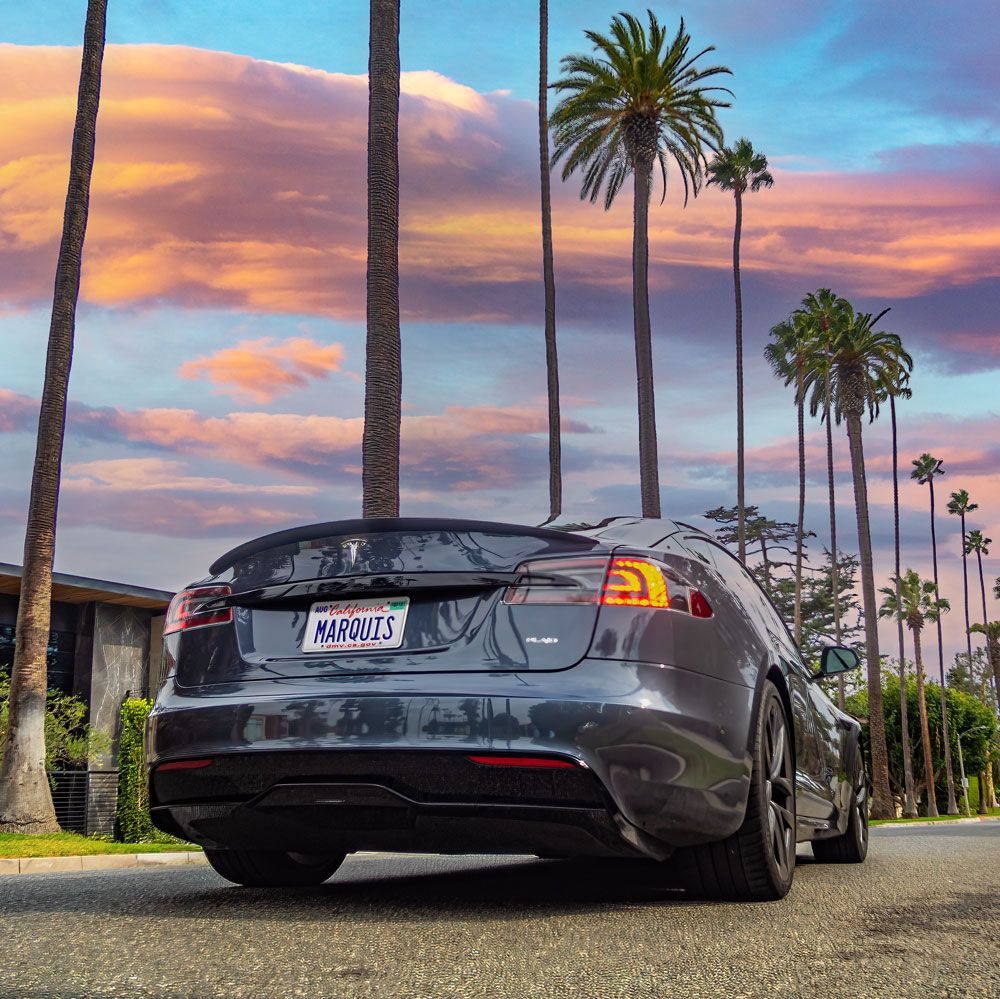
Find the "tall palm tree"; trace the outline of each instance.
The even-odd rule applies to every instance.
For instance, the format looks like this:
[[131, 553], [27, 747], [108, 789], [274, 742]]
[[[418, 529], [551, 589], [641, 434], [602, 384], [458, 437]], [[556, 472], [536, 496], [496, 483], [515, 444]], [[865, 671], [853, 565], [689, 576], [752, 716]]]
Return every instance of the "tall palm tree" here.
[[[1000, 703], [1000, 650], [995, 649], [989, 642], [989, 625], [984, 574], [982, 560], [984, 556], [988, 556], [992, 539], [985, 536], [980, 529], [974, 529], [969, 532], [965, 547], [967, 554], [976, 553], [982, 601], [983, 629], [972, 628], [973, 631], [984, 634], [988, 661], [992, 668], [998, 703]], [[998, 577], [994, 592], [996, 597], [1000, 600], [1000, 579]]]
[[740, 268], [740, 245], [742, 232], [743, 196], [746, 192], [757, 193], [761, 188], [773, 186], [774, 180], [767, 168], [767, 156], [753, 148], [749, 138], [740, 138], [733, 147], [723, 147], [708, 166], [708, 185], [716, 184], [721, 190], [733, 191], [735, 203], [735, 222], [733, 248], [736, 342], [737, 426], [737, 470], [738, 552], [741, 562], [746, 560], [745, 476], [742, 302]]
[[978, 504], [970, 502], [969, 493], [964, 489], [951, 493], [947, 508], [949, 513], [960, 517], [962, 543], [961, 547], [963, 568], [963, 586], [965, 621], [965, 627], [967, 642], [967, 651], [970, 661], [972, 653], [971, 646], [968, 578], [966, 540], [967, 542], [966, 525], [966, 515], [978, 509]]
[[[832, 383], [831, 346], [835, 331], [853, 320], [853, 310], [847, 301], [825, 287], [805, 297], [798, 311], [810, 326], [815, 345], [809, 360], [815, 382], [815, 389], [810, 402], [810, 413], [814, 418], [822, 407], [822, 420], [825, 424], [829, 514], [831, 546], [831, 589], [835, 638], [839, 645], [842, 641], [841, 603], [839, 580], [839, 569], [832, 419]], [[844, 676], [840, 674], [837, 678], [838, 705], [844, 709], [846, 696]]]
[[104, 50], [107, 0], [89, 0], [85, 21], [82, 60], [61, 241], [56, 266], [55, 283], [26, 530], [23, 568], [9, 700], [9, 721], [0, 768], [0, 832], [42, 833], [59, 831], [44, 765], [45, 751], [44, 730], [52, 577], [68, 384], [72, 357], [83, 248], [87, 223]]
[[[833, 332], [828, 350], [829, 373], [835, 402], [834, 417], [846, 423], [850, 451], [859, 544], [859, 561], [865, 629], [870, 719], [869, 724], [874, 790], [871, 813], [877, 818], [891, 818], [894, 814], [888, 776], [888, 763], [878, 641], [877, 614], [870, 522], [862, 436], [862, 418], [867, 410], [871, 421], [878, 415], [880, 403], [889, 388], [912, 369], [912, 357], [904, 350], [899, 335], [873, 329], [884, 312], [877, 316], [856, 312]], [[822, 392], [823, 370], [807, 369], [806, 389]]]
[[398, 138], [400, 75], [399, 47], [399, 0], [370, 0], [367, 229], [367, 311], [365, 417], [362, 446], [363, 517], [394, 517], [399, 515], [399, 472], [402, 374], [401, 369], [398, 258], [399, 198]]
[[[927, 816], [938, 816], [934, 772], [926, 704], [921, 639], [922, 628], [926, 620], [938, 620], [942, 614], [950, 609], [948, 601], [938, 597], [934, 581], [923, 581], [914, 570], [908, 568], [903, 578], [895, 577], [893, 587], [885, 587], [880, 590], [884, 597], [879, 613], [879, 617], [895, 617], [899, 620], [905, 620], [913, 635], [924, 772], [927, 789]], [[942, 718], [945, 714], [944, 701], [945, 692], [942, 688]], [[906, 729], [902, 733], [906, 741]]]
[[[902, 615], [896, 615], [900, 682], [900, 714], [904, 779], [904, 817], [916, 817], [917, 813], [914, 791], [914, 783], [909, 739], [904, 626]], [[900, 588], [900, 565], [901, 561], [898, 459], [898, 438], [896, 412], [896, 398], [911, 398], [911, 389], [899, 384], [888, 396], [890, 407], [892, 451], [894, 532], [894, 582], [897, 605], [901, 605], [902, 599]]]
[[549, 517], [554, 518], [561, 512], [562, 498], [560, 408], [557, 344], [556, 339], [554, 266], [550, 188], [550, 163], [547, 101], [548, 77], [548, 0], [539, 0], [539, 132], [540, 156], [542, 253], [544, 295], [545, 339], [548, 409], [549, 485]]
[[[930, 498], [930, 519], [932, 550], [933, 579], [935, 588], [935, 597], [939, 596], [939, 580], [936, 541], [936, 527], [934, 481], [937, 476], [944, 474], [943, 462], [927, 452], [911, 462], [914, 467], [910, 477], [922, 484], [928, 485]], [[940, 679], [942, 691], [942, 732], [948, 796], [948, 814], [958, 814], [959, 810], [955, 794], [949, 735], [948, 713], [945, 709], [946, 701], [946, 679], [944, 667], [943, 636], [942, 624], [939, 616], [936, 621], [938, 646]]]
[[986, 622], [982, 624], [978, 622], [970, 627], [970, 631], [974, 633], [983, 634], [987, 645], [988, 656], [994, 670], [994, 677], [998, 689], [1000, 689], [1000, 670], [997, 665], [1000, 660], [1000, 621]]
[[672, 41], [650, 10], [647, 29], [635, 16], [623, 12], [612, 19], [608, 35], [586, 31], [596, 55], [572, 54], [560, 61], [564, 74], [552, 87], [563, 95], [551, 116], [555, 145], [553, 163], [563, 162], [563, 181], [579, 169], [583, 174], [581, 197], [596, 202], [603, 188], [605, 210], [609, 209], [629, 176], [633, 176], [633, 309], [637, 378], [640, 477], [643, 517], [660, 517], [660, 502], [648, 285], [648, 215], [654, 165], [659, 165], [666, 197], [668, 162], [675, 164], [685, 190], [685, 205], [690, 193], [699, 193], [709, 151], [715, 151], [724, 141], [716, 110], [730, 105], [719, 95], [732, 93], [726, 88], [707, 85], [714, 77], [732, 72], [724, 66], [700, 66], [699, 60], [715, 48], [710, 46], [692, 54], [690, 37], [682, 20]]
[[789, 319], [772, 327], [770, 332], [772, 340], [765, 348], [765, 357], [775, 374], [784, 379], [786, 385], [794, 382], [797, 413], [797, 426], [799, 493], [796, 546], [794, 605], [793, 618], [796, 643], [801, 644], [802, 626], [802, 571], [805, 497], [805, 450], [804, 437], [805, 375], [810, 355], [815, 351], [809, 328], [801, 315], [794, 313]]

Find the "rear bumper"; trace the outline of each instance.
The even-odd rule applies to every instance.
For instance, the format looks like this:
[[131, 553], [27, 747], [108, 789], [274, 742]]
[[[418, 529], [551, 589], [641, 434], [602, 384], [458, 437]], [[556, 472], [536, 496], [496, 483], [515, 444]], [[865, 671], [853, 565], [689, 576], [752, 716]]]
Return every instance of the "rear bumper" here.
[[[150, 801], [158, 827], [204, 845], [320, 852], [322, 848], [573, 854], [665, 855], [674, 847], [726, 837], [743, 822], [751, 764], [747, 748], [754, 692], [745, 686], [662, 665], [586, 660], [573, 669], [550, 673], [416, 674], [247, 683], [183, 689], [170, 681], [161, 692], [147, 727], [147, 758], [151, 766]], [[573, 769], [516, 771], [472, 764], [467, 756], [484, 752], [553, 755], [575, 761]], [[159, 763], [201, 757], [214, 760], [210, 767], [157, 773]]]

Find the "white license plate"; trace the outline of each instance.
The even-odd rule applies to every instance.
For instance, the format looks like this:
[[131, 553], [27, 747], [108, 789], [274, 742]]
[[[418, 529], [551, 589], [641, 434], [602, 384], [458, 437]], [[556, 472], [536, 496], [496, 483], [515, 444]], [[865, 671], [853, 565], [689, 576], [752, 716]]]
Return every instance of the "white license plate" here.
[[409, 597], [317, 602], [312, 605], [308, 616], [302, 650], [308, 652], [373, 651], [400, 648], [409, 604]]

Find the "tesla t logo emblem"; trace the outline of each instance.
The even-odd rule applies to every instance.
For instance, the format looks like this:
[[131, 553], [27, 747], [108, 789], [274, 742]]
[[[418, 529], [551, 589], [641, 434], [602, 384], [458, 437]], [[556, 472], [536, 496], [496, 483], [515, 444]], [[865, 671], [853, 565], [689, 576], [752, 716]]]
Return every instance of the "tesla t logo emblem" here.
[[369, 545], [365, 541], [358, 539], [351, 539], [341, 543], [340, 547], [346, 564], [345, 568], [353, 568], [357, 563], [359, 554], [365, 554], [369, 549]]

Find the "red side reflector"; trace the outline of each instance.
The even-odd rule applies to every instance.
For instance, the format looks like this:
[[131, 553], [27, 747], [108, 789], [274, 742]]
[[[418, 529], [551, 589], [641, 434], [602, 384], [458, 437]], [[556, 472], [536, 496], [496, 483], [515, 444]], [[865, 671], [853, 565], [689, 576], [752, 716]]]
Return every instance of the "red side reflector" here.
[[196, 769], [212, 765], [213, 759], [193, 759], [168, 762], [160, 765], [156, 769], [157, 773], [169, 771]]
[[652, 563], [643, 559], [633, 558], [614, 558], [611, 563], [600, 601], [604, 604], [656, 608], [669, 608], [670, 602], [666, 580], [660, 569]]
[[477, 756], [466, 757], [472, 762], [483, 765], [529, 768], [574, 768], [576, 764], [568, 760], [545, 757], [507, 756]]
[[690, 590], [690, 609], [693, 616], [701, 618], [709, 618], [713, 616], [713, 611], [711, 606], [703, 594], [697, 590]]

